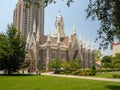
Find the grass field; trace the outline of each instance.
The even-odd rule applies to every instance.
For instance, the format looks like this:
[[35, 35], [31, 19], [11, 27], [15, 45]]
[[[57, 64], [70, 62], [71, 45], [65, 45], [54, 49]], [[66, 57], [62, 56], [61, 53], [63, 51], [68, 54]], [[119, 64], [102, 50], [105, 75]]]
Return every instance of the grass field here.
[[0, 90], [120, 90], [120, 83], [110, 82], [102, 81], [86, 80], [82, 79], [68, 78], [59, 77], [47, 76], [0, 76]]
[[99, 73], [98, 73], [94, 76], [96, 77], [109, 78], [113, 78], [113, 75], [118, 74], [116, 75], [120, 75], [120, 72], [101, 72]]

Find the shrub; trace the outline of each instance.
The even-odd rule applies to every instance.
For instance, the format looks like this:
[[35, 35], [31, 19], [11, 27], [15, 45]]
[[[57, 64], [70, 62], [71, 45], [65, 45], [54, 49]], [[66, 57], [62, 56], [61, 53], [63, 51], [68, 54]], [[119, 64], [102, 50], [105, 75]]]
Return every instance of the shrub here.
[[61, 61], [58, 59], [54, 59], [56, 60], [51, 60], [48, 65], [49, 68], [55, 69], [56, 72], [58, 72], [58, 70], [59, 70], [61, 65]]
[[79, 75], [81, 71], [79, 70], [75, 71], [72, 71], [72, 75]]
[[113, 77], [114, 78], [119, 78], [120, 80], [120, 75], [116, 74], [112, 75]]
[[96, 68], [97, 67], [93, 66], [92, 65], [91, 70], [96, 70]]

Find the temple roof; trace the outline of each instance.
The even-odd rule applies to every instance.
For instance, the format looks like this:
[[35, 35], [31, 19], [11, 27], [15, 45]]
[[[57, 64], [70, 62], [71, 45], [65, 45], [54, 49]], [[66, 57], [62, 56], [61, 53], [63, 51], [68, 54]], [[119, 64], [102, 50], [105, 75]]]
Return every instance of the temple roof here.
[[[68, 43], [69, 39], [68, 41], [69, 37], [70, 36], [66, 36], [66, 37], [60, 39], [60, 45], [67, 46], [69, 45], [69, 41]], [[45, 44], [47, 41], [47, 36], [45, 35], [40, 35], [40, 44]], [[53, 44], [57, 44], [57, 38], [55, 37], [51, 37], [51, 39], [50, 43]], [[75, 35], [71, 35], [71, 41], [73, 41], [75, 37]]]

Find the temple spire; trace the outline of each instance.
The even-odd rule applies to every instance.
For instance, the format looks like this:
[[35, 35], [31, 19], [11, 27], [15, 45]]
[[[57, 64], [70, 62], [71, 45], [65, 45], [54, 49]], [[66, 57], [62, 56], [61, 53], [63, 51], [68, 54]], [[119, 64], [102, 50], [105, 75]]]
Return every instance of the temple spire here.
[[82, 36], [81, 34], [80, 37], [80, 45], [83, 45]]
[[49, 28], [48, 33], [47, 40], [48, 42], [51, 41], [50, 29]]
[[82, 43], [84, 49], [85, 47], [85, 45], [84, 38], [82, 38]]
[[68, 42], [71, 43], [71, 37], [70, 32], [69, 30]]
[[30, 39], [30, 32], [28, 32], [27, 37], [27, 38], [26, 42], [29, 43]]
[[94, 42], [92, 42], [91, 49], [92, 50], [94, 50]]
[[60, 35], [60, 39], [61, 38], [65, 37], [64, 28], [64, 22], [63, 18], [60, 13], [60, 11], [59, 11], [55, 21], [54, 27], [55, 25], [55, 30], [54, 37], [57, 37], [59, 32]]
[[36, 41], [39, 41], [40, 36], [39, 33], [40, 35], [39, 30], [40, 30], [38, 26], [37, 30]]
[[57, 41], [57, 43], [60, 43], [60, 32], [58, 32]]
[[58, 12], [58, 16], [60, 16], [60, 9]]
[[33, 33], [36, 33], [36, 25], [35, 20], [34, 18], [33, 27]]
[[90, 49], [90, 47], [89, 40], [86, 44], [86, 49]]
[[76, 35], [76, 24], [74, 24], [73, 29], [73, 34]]

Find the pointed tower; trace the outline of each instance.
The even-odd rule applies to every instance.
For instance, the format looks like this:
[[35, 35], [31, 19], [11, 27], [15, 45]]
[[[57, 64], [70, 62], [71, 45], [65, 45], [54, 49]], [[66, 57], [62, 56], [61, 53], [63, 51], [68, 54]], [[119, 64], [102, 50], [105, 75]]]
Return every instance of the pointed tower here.
[[57, 42], [59, 45], [60, 41], [60, 33], [58, 32], [57, 36], [58, 34], [57, 38]]
[[91, 49], [92, 50], [94, 50], [94, 42], [92, 42]]
[[80, 46], [82, 46], [83, 45], [82, 36], [81, 34], [80, 36]]
[[48, 65], [50, 61], [51, 48], [50, 44], [52, 43], [50, 43], [51, 41], [50, 29], [48, 30], [47, 39], [47, 43], [46, 56], [46, 70], [49, 70]]
[[73, 29], [73, 34], [76, 35], [76, 24], [74, 24]]
[[50, 42], [51, 40], [50, 30], [49, 28], [47, 38], [47, 42]]
[[35, 20], [34, 18], [33, 27], [33, 33], [36, 33], [36, 25]]
[[55, 25], [55, 30], [54, 37], [58, 37], [58, 33], [60, 38], [61, 38], [65, 37], [64, 28], [64, 23], [63, 18], [60, 13], [60, 12], [59, 10], [58, 15], [56, 18]]
[[27, 45], [30, 41], [30, 32], [28, 32], [26, 41]]
[[38, 26], [37, 30], [36, 39], [37, 42], [39, 42], [40, 34], [40, 30]]
[[68, 42], [70, 44], [71, 44], [71, 40], [70, 29], [69, 31]]
[[90, 48], [89, 40], [86, 44], [86, 49], [89, 50]]
[[83, 48], [85, 48], [85, 44], [84, 39], [83, 37], [82, 40]]

